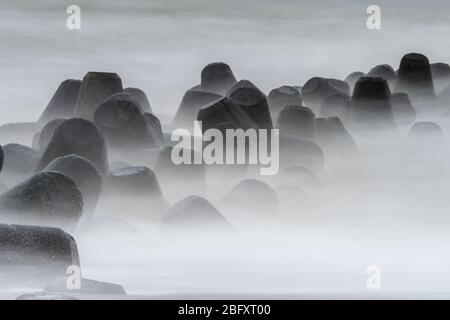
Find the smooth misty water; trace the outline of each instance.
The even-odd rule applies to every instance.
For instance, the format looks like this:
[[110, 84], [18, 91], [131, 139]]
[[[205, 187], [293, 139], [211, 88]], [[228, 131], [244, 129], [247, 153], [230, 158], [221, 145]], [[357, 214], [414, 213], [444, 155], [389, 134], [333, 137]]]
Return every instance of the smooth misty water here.
[[[403, 54], [410, 51], [424, 52], [432, 61], [450, 61], [450, 53], [444, 40], [450, 29], [447, 20], [448, 3], [441, 1], [430, 3], [415, 1], [379, 1], [382, 8], [383, 30], [372, 33], [365, 28], [366, 1], [317, 1], [313, 4], [301, 1], [160, 1], [136, 1], [132, 4], [120, 1], [77, 1], [82, 9], [82, 31], [70, 31], [65, 28], [65, 5], [55, 1], [1, 1], [0, 21], [2, 39], [0, 43], [0, 122], [33, 121], [37, 119], [60, 82], [67, 78], [81, 78], [88, 70], [115, 71], [122, 77], [125, 86], [139, 86], [148, 93], [153, 108], [158, 114], [173, 115], [185, 90], [197, 84], [202, 66], [212, 61], [224, 61], [230, 64], [239, 79], [249, 79], [266, 91], [283, 84], [300, 85], [314, 75], [342, 78], [354, 70], [368, 71], [374, 64], [389, 63], [396, 68]], [[163, 235], [157, 224], [144, 227], [140, 236], [119, 236], [77, 237], [84, 277], [123, 284], [129, 294], [150, 297], [272, 297], [448, 298], [450, 261], [449, 255], [450, 155], [448, 145], [414, 146], [386, 137], [365, 141], [356, 138], [362, 150], [356, 159], [325, 159], [326, 166], [320, 177], [325, 185], [321, 188], [307, 191], [313, 205], [309, 211], [299, 210], [299, 217], [292, 223], [271, 222], [242, 227], [240, 238], [211, 240], [173, 239]], [[382, 270], [382, 291], [369, 291], [366, 287], [366, 267], [378, 264]], [[13, 292], [0, 292], [0, 298], [17, 296], [30, 288], [19, 288]], [[444, 119], [437, 119], [446, 131], [449, 123]], [[103, 215], [115, 214], [110, 212], [98, 212]]]
[[[156, 227], [142, 239], [114, 245], [107, 240], [103, 247], [109, 247], [107, 251], [93, 250], [92, 242], [80, 240], [80, 248], [86, 273], [103, 280], [123, 283], [132, 294], [181, 297], [232, 296], [323, 298], [348, 297], [371, 298], [447, 298], [450, 287], [448, 280], [450, 239], [449, 196], [450, 183], [449, 146], [423, 146], [399, 147], [398, 142], [388, 144], [372, 143], [362, 149], [357, 159], [337, 163], [330, 163], [320, 176], [325, 185], [317, 190], [307, 190], [312, 204], [309, 210], [297, 209], [298, 218], [287, 222], [280, 216], [268, 222], [255, 222], [251, 227], [236, 223], [241, 235], [232, 239], [192, 239], [183, 236], [181, 240], [162, 236]], [[382, 291], [369, 291], [366, 286], [366, 268], [370, 265], [379, 265], [382, 271]]]
[[[268, 220], [255, 220], [251, 225], [234, 221], [240, 235], [235, 237], [208, 236], [196, 237], [182, 235], [176, 237], [165, 234], [155, 221], [141, 222], [127, 219], [140, 233], [135, 235], [118, 233], [76, 234], [84, 277], [122, 284], [130, 295], [139, 298], [225, 298], [229, 297], [294, 298], [447, 298], [450, 287], [449, 276], [450, 222], [448, 208], [450, 204], [448, 193], [450, 186], [450, 149], [445, 145], [410, 145], [404, 140], [387, 142], [381, 135], [379, 142], [367, 142], [356, 158], [338, 162], [331, 158], [321, 176], [324, 186], [306, 190], [311, 201], [310, 209], [296, 209], [296, 218], [283, 218], [281, 212]], [[382, 269], [382, 290], [371, 291], [366, 288], [366, 267], [377, 264]], [[11, 298], [31, 289], [23, 288], [13, 292], [2, 292], [2, 296]], [[113, 216], [120, 212], [98, 210], [97, 214]], [[129, 212], [138, 209], [130, 206]], [[224, 194], [229, 190], [220, 190]]]

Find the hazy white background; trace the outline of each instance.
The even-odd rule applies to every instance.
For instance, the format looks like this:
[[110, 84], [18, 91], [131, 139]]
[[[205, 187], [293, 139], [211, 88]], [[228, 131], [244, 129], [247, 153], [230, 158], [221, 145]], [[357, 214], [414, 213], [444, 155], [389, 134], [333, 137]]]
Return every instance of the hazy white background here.
[[[397, 67], [402, 55], [410, 51], [419, 51], [428, 55], [432, 61], [450, 61], [450, 54], [446, 39], [450, 31], [448, 20], [450, 5], [446, 0], [418, 1], [380, 1], [350, 0], [345, 1], [261, 0], [191, 0], [135, 0], [131, 1], [103, 0], [90, 1], [84, 0], [65, 1], [57, 0], [0, 0], [0, 123], [15, 121], [34, 121], [46, 105], [59, 83], [66, 78], [81, 78], [89, 70], [118, 72], [126, 86], [139, 86], [147, 92], [157, 113], [170, 115], [174, 113], [185, 90], [198, 83], [201, 68], [209, 62], [221, 60], [231, 65], [237, 77], [250, 79], [266, 91], [284, 84], [301, 84], [314, 75], [330, 76], [342, 78], [354, 70], [366, 71], [376, 64], [389, 63]], [[371, 4], [379, 4], [382, 10], [382, 31], [369, 31], [366, 27], [366, 9]], [[82, 12], [82, 29], [73, 31], [66, 29], [66, 8], [72, 4], [80, 5]]]

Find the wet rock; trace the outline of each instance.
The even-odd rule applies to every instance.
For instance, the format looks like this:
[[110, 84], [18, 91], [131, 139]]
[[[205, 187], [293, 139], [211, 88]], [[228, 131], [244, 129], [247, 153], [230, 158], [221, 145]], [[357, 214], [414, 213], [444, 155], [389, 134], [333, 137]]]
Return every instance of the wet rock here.
[[444, 141], [445, 137], [444, 131], [442, 129], [439, 125], [433, 122], [425, 121], [417, 122], [411, 127], [409, 133], [409, 138], [416, 141], [439, 142]]
[[12, 225], [0, 224], [0, 264], [2, 287], [9, 285], [21, 285], [33, 283], [45, 283], [50, 279], [57, 276], [65, 276], [68, 266], [80, 266], [79, 256], [76, 243], [73, 237], [60, 229], [36, 226], [16, 225]]
[[432, 77], [431, 68], [427, 57], [421, 54], [415, 53], [409, 53], [404, 56], [401, 61], [398, 73], [398, 79], [396, 87], [396, 92], [406, 92], [412, 100], [420, 100], [432, 98], [435, 96], [434, 86]]
[[382, 78], [386, 80], [389, 86], [390, 90], [394, 90], [396, 85], [397, 77], [395, 70], [389, 65], [387, 64], [382, 64], [384, 65], [379, 65], [372, 68], [367, 74], [367, 76], [371, 77], [375, 77]]
[[48, 122], [42, 129], [39, 135], [39, 140], [38, 142], [39, 150], [45, 150], [47, 147], [52, 137], [54, 132], [66, 119], [65, 119], [57, 118], [59, 119], [54, 119]]
[[409, 98], [408, 94], [404, 93], [393, 93], [391, 96], [391, 105], [394, 119], [397, 125], [409, 125], [414, 122], [416, 117], [416, 113], [413, 106], [411, 101]]
[[153, 172], [149, 168], [141, 166], [136, 167], [128, 167], [114, 170], [109, 173], [108, 178], [108, 191], [117, 195], [124, 196], [155, 198], [161, 198], [163, 197], [158, 180]]
[[151, 105], [150, 104], [148, 98], [146, 94], [142, 89], [129, 87], [123, 90], [124, 93], [129, 94], [135, 99], [137, 100], [143, 112], [147, 112], [152, 113]]
[[[222, 147], [220, 157], [223, 161], [220, 167], [232, 175], [240, 175], [245, 173], [250, 165], [257, 166], [257, 149], [253, 148], [256, 142], [259, 145], [263, 143], [262, 138], [267, 142], [270, 138], [270, 132], [267, 132], [267, 136], [259, 136], [257, 131], [252, 130], [243, 133], [236, 130], [242, 129], [235, 123], [229, 122], [223, 122], [216, 125], [214, 128], [221, 132], [223, 138], [221, 142]], [[206, 150], [212, 144], [217, 142], [215, 137], [213, 142], [207, 141], [203, 141], [203, 150]], [[232, 157], [231, 164], [226, 164], [228, 157]], [[191, 145], [196, 145], [194, 137]], [[213, 160], [205, 157], [205, 162]]]
[[102, 134], [92, 122], [82, 119], [74, 118], [64, 121], [55, 131], [37, 167], [37, 171], [41, 171], [52, 161], [58, 157], [72, 154], [76, 154], [85, 158], [93, 162], [100, 173], [104, 174], [108, 171], [107, 164], [107, 154], [105, 140]]
[[350, 74], [345, 78], [345, 82], [349, 84], [350, 90], [350, 97], [353, 93], [356, 82], [362, 77], [366, 75], [362, 72], [356, 71], [357, 72], [353, 72]]
[[[168, 205], [160, 187], [160, 177], [157, 178], [153, 171], [146, 167], [142, 166], [134, 166], [114, 170], [110, 172], [104, 184], [104, 189], [98, 207], [98, 212], [103, 212], [111, 216], [128, 221], [139, 221], [138, 224], [142, 221], [147, 221], [151, 220], [158, 221], [163, 213], [167, 210]], [[172, 180], [169, 183], [179, 183]]]
[[44, 292], [38, 292], [34, 293], [30, 293], [19, 296], [14, 300], [25, 300], [29, 301], [34, 300], [44, 301], [51, 300], [49, 301], [57, 300], [55, 301], [74, 300], [78, 300], [77, 298], [67, 295], [54, 293]]
[[79, 95], [75, 112], [75, 116], [81, 118], [88, 120], [92, 120], [95, 112], [97, 108], [105, 99], [113, 94], [118, 93], [123, 91], [122, 82], [119, 76], [115, 73], [92, 72], [88, 72], [83, 79]]
[[174, 119], [173, 124], [176, 127], [193, 128], [193, 122], [197, 120], [197, 115], [200, 109], [207, 105], [211, 104], [213, 102], [221, 99], [223, 97], [221, 95], [214, 93], [208, 92], [197, 86], [187, 91], [183, 97], [177, 112]]
[[323, 170], [324, 160], [323, 150], [315, 143], [309, 140], [291, 136], [287, 136], [281, 135], [279, 142], [280, 164], [280, 168], [284, 168], [296, 166], [303, 166], [315, 172]]
[[35, 169], [39, 162], [41, 156], [40, 152], [29, 147], [21, 144], [12, 143], [3, 146], [4, 160], [3, 165], [4, 163], [2, 175], [5, 182], [10, 185], [14, 185], [24, 180], [33, 174]]
[[363, 128], [373, 129], [376, 128], [390, 128], [394, 127], [393, 116], [390, 101], [391, 92], [385, 79], [370, 77], [362, 77], [357, 81], [354, 91], [352, 101], [351, 119], [354, 123], [359, 125]]
[[39, 123], [46, 123], [54, 119], [61, 118], [68, 118], [73, 117], [77, 103], [78, 98], [81, 86], [81, 80], [68, 79], [61, 83], [51, 99], [43, 113], [39, 119]]
[[293, 86], [293, 88], [295, 88], [301, 95], [302, 87], [303, 86]]
[[293, 105], [295, 106], [287, 106], [281, 110], [278, 117], [277, 126], [280, 130], [280, 133], [284, 135], [290, 135], [306, 139], [313, 140], [315, 139], [315, 117], [314, 113], [310, 109], [306, 107], [299, 106]]
[[[242, 152], [245, 154], [244, 163], [234, 163], [230, 166], [241, 167], [235, 169], [240, 170], [246, 170], [245, 168], [250, 160], [250, 149], [251, 145], [250, 141], [259, 142], [259, 138], [256, 132], [254, 132], [249, 134], [247, 138], [243, 141], [239, 140], [236, 135], [232, 137], [233, 143], [233, 149], [232, 153], [234, 156], [235, 161], [237, 161], [237, 156], [238, 152]], [[235, 123], [229, 122], [224, 122], [216, 125], [215, 128], [221, 132], [223, 137], [222, 144], [223, 148], [222, 151], [223, 161], [225, 164], [227, 157], [227, 130], [231, 130], [236, 134], [236, 130], [240, 129]], [[207, 148], [212, 142], [208, 142], [204, 141], [203, 144], [203, 148]]]
[[254, 179], [246, 179], [237, 184], [220, 202], [220, 206], [224, 208], [228, 211], [231, 210], [236, 211], [236, 214], [244, 215], [248, 214], [269, 215], [274, 215], [278, 207], [278, 199], [274, 190], [267, 184], [261, 181]]
[[252, 119], [261, 129], [272, 129], [273, 127], [272, 121], [268, 104], [265, 94], [257, 88], [254, 84], [249, 81], [245, 80], [241, 80], [228, 91], [227, 95], [230, 99], [241, 107]]
[[448, 64], [444, 63], [434, 63], [430, 65], [433, 79], [433, 82], [437, 93], [441, 92], [444, 88], [450, 85], [450, 67]]
[[156, 141], [154, 146], [159, 147], [164, 146], [164, 141], [161, 123], [159, 119], [153, 114], [145, 111], [144, 116], [145, 120], [147, 124], [152, 132], [152, 134]]
[[[172, 152], [176, 152], [182, 157], [190, 160], [190, 164], [186, 164], [186, 168], [193, 167], [193, 172], [189, 176], [193, 178], [198, 175], [202, 175], [203, 169], [203, 165], [199, 165], [195, 164], [195, 157], [203, 158], [200, 152], [189, 149], [187, 149], [176, 147], [165, 147], [160, 151], [155, 164], [155, 172], [159, 177], [159, 174], [170, 173], [180, 167], [180, 175], [184, 170], [185, 164], [175, 164], [172, 159]], [[188, 154], [187, 156], [184, 156], [184, 152]]]
[[350, 94], [350, 88], [349, 84], [343, 81], [335, 79], [322, 78], [318, 77], [314, 77], [305, 83], [302, 89], [303, 104], [313, 110], [318, 110], [325, 99], [332, 95], [340, 93], [349, 96]]
[[340, 94], [335, 94], [330, 96], [323, 101], [320, 107], [320, 115], [323, 117], [339, 117], [340, 119], [344, 119], [348, 118], [351, 108], [351, 99], [348, 95]]
[[43, 171], [52, 171], [64, 174], [73, 180], [80, 191], [82, 195], [84, 204], [84, 211], [90, 218], [92, 216], [98, 201], [102, 187], [102, 178], [100, 173], [91, 161], [78, 155], [73, 154], [54, 159]]
[[182, 231], [202, 231], [207, 232], [211, 231], [214, 232], [218, 230], [232, 232], [233, 228], [232, 226], [225, 218], [210, 202], [204, 198], [196, 196], [190, 196], [185, 198], [174, 205], [162, 218], [162, 223], [164, 227]]
[[94, 121], [104, 136], [108, 145], [112, 150], [125, 151], [130, 151], [143, 148], [155, 147], [159, 144], [151, 129], [147, 124], [144, 115], [138, 106], [130, 100], [107, 100], [101, 104], [97, 109], [94, 116]]
[[346, 129], [341, 120], [337, 117], [333, 117], [329, 118], [317, 118], [316, 123], [317, 141], [319, 145], [332, 152], [340, 155], [345, 154], [356, 152], [357, 148], [354, 139]]
[[225, 95], [228, 90], [237, 83], [237, 81], [229, 65], [221, 62], [218, 62], [209, 64], [202, 70], [201, 75], [201, 86], [204, 90], [222, 95]]
[[302, 105], [302, 100], [301, 93], [296, 88], [289, 86], [282, 86], [271, 90], [267, 98], [268, 104], [269, 102], [270, 112], [273, 120], [276, 121], [281, 110], [285, 107], [291, 105]]
[[176, 141], [172, 141], [172, 132], [167, 132], [163, 131], [164, 146], [167, 146], [172, 147], [176, 146], [178, 142]]
[[18, 185], [0, 195], [0, 216], [2, 220], [9, 223], [37, 225], [59, 227], [68, 230], [74, 229], [82, 215], [83, 207], [83, 201], [81, 193], [72, 179], [65, 175], [57, 172], [42, 172], [35, 175]]
[[120, 101], [125, 100], [137, 106], [141, 111], [143, 113], [144, 111], [140, 105], [137, 99], [134, 98], [131, 94], [123, 92], [119, 92], [111, 95], [106, 98], [102, 103], [113, 100], [116, 101]]
[[256, 123], [250, 117], [241, 107], [228, 98], [225, 97], [220, 100], [214, 102], [204, 107], [198, 112], [197, 119], [198, 121], [202, 121], [202, 131], [204, 132], [209, 129], [213, 128], [217, 128], [219, 124], [224, 123], [231, 123], [236, 128], [240, 128], [244, 130], [251, 129], [257, 129], [258, 127]]

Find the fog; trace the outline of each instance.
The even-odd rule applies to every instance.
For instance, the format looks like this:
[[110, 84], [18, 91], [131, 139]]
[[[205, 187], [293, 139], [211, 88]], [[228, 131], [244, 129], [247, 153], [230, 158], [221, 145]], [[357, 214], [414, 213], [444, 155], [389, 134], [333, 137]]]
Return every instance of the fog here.
[[[450, 284], [446, 281], [450, 261], [446, 253], [450, 245], [449, 239], [448, 194], [450, 171], [448, 167], [449, 151], [447, 147], [428, 147], [413, 145], [399, 149], [400, 143], [407, 144], [404, 140], [387, 144], [373, 143], [363, 148], [357, 158], [338, 163], [329, 163], [320, 177], [324, 186], [305, 188], [311, 206], [293, 208], [294, 215], [284, 212], [274, 213], [273, 217], [253, 216], [245, 212], [221, 211], [238, 230], [238, 235], [221, 237], [217, 234], [198, 236], [183, 233], [165, 234], [157, 224], [133, 224], [142, 232], [139, 237], [123, 236], [78, 237], [84, 276], [123, 284], [131, 295], [154, 298], [271, 298], [357, 298], [370, 299], [393, 298], [447, 298]], [[367, 290], [366, 283], [368, 276], [365, 269], [373, 264], [382, 269], [382, 290]]]
[[[443, 298], [449, 298], [450, 200], [450, 150], [447, 137], [445, 142], [413, 142], [407, 138], [408, 127], [399, 127], [395, 135], [379, 132], [368, 135], [351, 130], [359, 150], [357, 155], [346, 157], [326, 153], [324, 170], [316, 173], [322, 185], [299, 185], [307, 195], [309, 205], [293, 202], [287, 211], [279, 210], [269, 218], [223, 208], [220, 201], [235, 183], [226, 172], [219, 175], [224, 187], [208, 188], [204, 194], [236, 228], [236, 235], [167, 233], [160, 227], [159, 214], [146, 216], [151, 209], [133, 200], [121, 199], [101, 199], [95, 215], [120, 218], [126, 221], [127, 230], [79, 230], [75, 233], [84, 277], [123, 285], [129, 295], [136, 298]], [[118, 72], [126, 86], [138, 87], [146, 91], [154, 110], [166, 124], [176, 111], [185, 91], [199, 83], [201, 67], [213, 61], [224, 61], [230, 65], [238, 79], [249, 79], [266, 92], [281, 85], [301, 85], [314, 75], [344, 79], [352, 71], [368, 72], [375, 65], [387, 63], [397, 69], [403, 54], [414, 51], [427, 55], [431, 62], [450, 62], [450, 52], [444, 40], [450, 31], [447, 14], [450, 7], [448, 1], [378, 1], [382, 11], [382, 30], [370, 32], [366, 27], [366, 8], [372, 1], [234, 1], [111, 1], [76, 1], [82, 11], [82, 30], [72, 32], [65, 27], [67, 1], [1, 1], [3, 6], [0, 15], [1, 40], [0, 45], [0, 123], [37, 120], [60, 82], [68, 78], [81, 79], [88, 70]], [[382, 272], [382, 289], [373, 291], [367, 288], [367, 266], [378, 265]], [[450, 122], [448, 118], [426, 113], [417, 119], [437, 121], [447, 134]], [[162, 181], [161, 188], [169, 205], [175, 204], [177, 191]], [[15, 288], [7, 291], [0, 290], [0, 297], [11, 298], [37, 288]], [[251, 176], [267, 182], [273, 189], [283, 185], [283, 181], [274, 177]], [[192, 194], [199, 193], [188, 182], [180, 181], [180, 186]], [[154, 158], [130, 164], [147, 164], [152, 169]]]
[[449, 2], [436, 0], [431, 3], [420, 1], [377, 1], [382, 9], [382, 30], [370, 32], [366, 26], [366, 9], [373, 2], [367, 1], [280, 1], [257, 0], [235, 1], [183, 1], [179, 0], [157, 1], [136, 0], [131, 2], [98, 0], [94, 2], [83, 0], [75, 2], [81, 9], [81, 30], [70, 31], [66, 27], [66, 9], [72, 2], [64, 1], [38, 0], [31, 4], [25, 0], [11, 2], [2, 0], [0, 16], [2, 39], [0, 46], [1, 93], [0, 100], [0, 122], [31, 121], [37, 119], [61, 81], [70, 78], [81, 79], [87, 71], [115, 71], [122, 77], [125, 86], [136, 86], [146, 90], [156, 113], [173, 116], [185, 91], [199, 82], [199, 72], [203, 66], [212, 61], [224, 61], [231, 65], [238, 78], [251, 80], [264, 91], [286, 84], [301, 85], [313, 75], [341, 78], [356, 70], [366, 72], [374, 65], [388, 63], [397, 68], [402, 55], [411, 51], [421, 52], [429, 57], [430, 61], [450, 61], [450, 56], [443, 38], [450, 32], [446, 12]]

